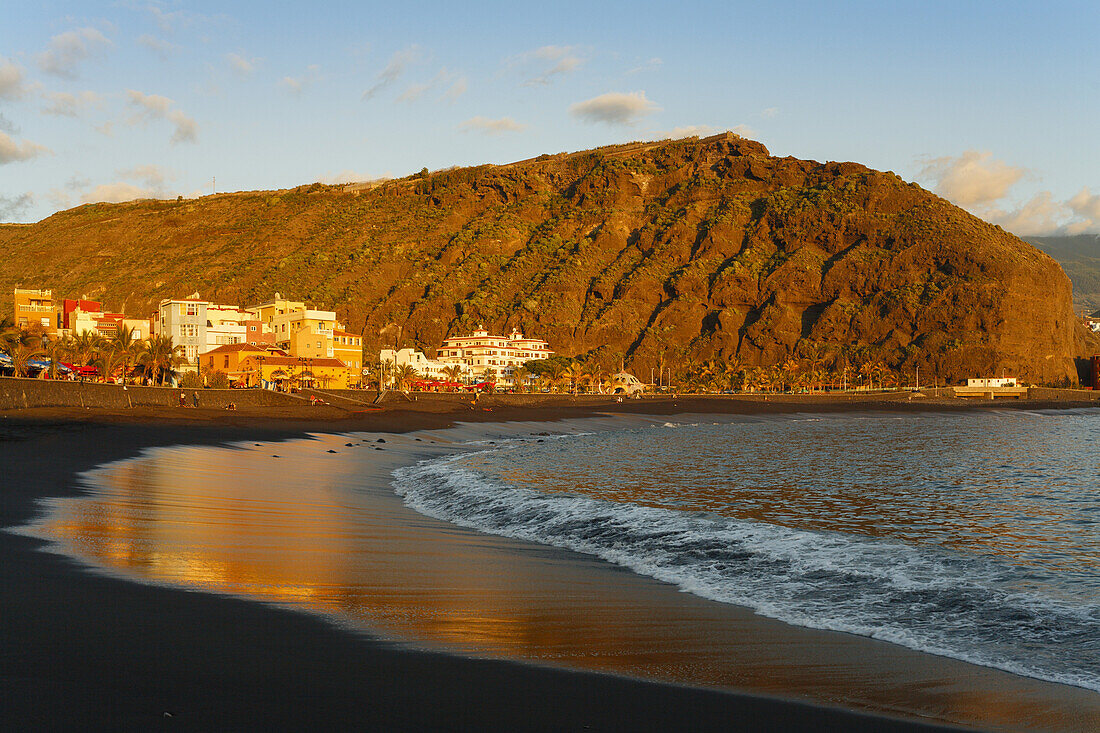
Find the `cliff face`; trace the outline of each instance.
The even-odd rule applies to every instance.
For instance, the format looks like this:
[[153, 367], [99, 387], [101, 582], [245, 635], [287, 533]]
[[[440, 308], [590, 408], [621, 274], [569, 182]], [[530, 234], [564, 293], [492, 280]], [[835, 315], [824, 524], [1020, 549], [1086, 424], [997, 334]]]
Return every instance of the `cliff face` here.
[[700, 140], [624, 145], [497, 166], [456, 169], [355, 191], [316, 184], [287, 191], [229, 194], [184, 201], [79, 206], [31, 226], [0, 227], [0, 287], [54, 287], [55, 293], [86, 294], [133, 313], [150, 311], [159, 299], [198, 291], [214, 300], [249, 303], [280, 293], [335, 308], [372, 348], [396, 340], [432, 348], [446, 336], [483, 325], [500, 332], [515, 326], [567, 355], [598, 353], [646, 374], [649, 367], [715, 357], [761, 366], [790, 358], [842, 354], [954, 379], [1006, 370], [1034, 380], [1075, 379], [1070, 281], [1051, 257], [899, 177], [852, 163], [825, 163], [772, 157], [761, 144], [728, 134]]

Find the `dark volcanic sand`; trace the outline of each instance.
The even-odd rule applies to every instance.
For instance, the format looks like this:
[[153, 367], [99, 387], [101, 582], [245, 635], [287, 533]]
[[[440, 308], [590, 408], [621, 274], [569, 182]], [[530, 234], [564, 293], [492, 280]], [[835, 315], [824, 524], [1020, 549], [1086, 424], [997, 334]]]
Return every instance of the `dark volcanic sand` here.
[[[40, 551], [43, 541], [0, 531], [0, 720], [11, 730], [114, 730], [405, 729], [598, 730], [925, 730], [925, 725], [800, 703], [614, 677], [400, 649], [337, 628], [317, 618], [239, 599], [129, 582], [89, 572], [68, 558]], [[532, 420], [582, 416], [593, 408], [554, 407], [434, 414], [404, 410], [319, 421], [308, 411], [277, 416], [209, 411], [145, 410], [120, 413], [54, 410], [23, 411], [0, 417], [0, 527], [23, 525], [36, 511], [37, 497], [76, 495], [75, 474], [99, 464], [134, 455], [145, 446], [290, 438], [306, 432], [395, 431], [443, 426], [451, 419]], [[883, 409], [884, 403], [731, 402], [683, 400], [598, 406], [609, 411], [690, 412], [820, 411], [830, 409]], [[929, 409], [930, 402], [891, 405], [896, 409]]]

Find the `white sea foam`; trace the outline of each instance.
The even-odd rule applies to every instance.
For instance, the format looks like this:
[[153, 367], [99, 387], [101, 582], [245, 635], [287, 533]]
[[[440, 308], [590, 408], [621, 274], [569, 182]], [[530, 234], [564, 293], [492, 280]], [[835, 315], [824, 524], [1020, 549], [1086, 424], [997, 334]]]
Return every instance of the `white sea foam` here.
[[859, 634], [916, 649], [1034, 677], [1100, 691], [1099, 604], [1079, 605], [1014, 591], [1003, 582], [1011, 569], [989, 559], [955, 555], [933, 548], [908, 546], [897, 542], [727, 518], [708, 513], [682, 511], [511, 487], [469, 468], [472, 453], [427, 461], [395, 471], [395, 489], [408, 506], [426, 515], [482, 531], [591, 554], [712, 600], [748, 607], [761, 614], [801, 626]]

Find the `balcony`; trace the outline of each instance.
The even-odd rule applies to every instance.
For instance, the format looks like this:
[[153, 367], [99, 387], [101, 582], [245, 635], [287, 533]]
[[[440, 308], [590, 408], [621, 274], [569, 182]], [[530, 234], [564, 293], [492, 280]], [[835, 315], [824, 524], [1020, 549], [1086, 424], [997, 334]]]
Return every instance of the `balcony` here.
[[16, 310], [21, 313], [52, 313], [56, 312], [56, 308], [50, 304], [50, 306], [31, 304], [26, 304], [22, 305], [17, 305]]
[[17, 289], [13, 292], [17, 295], [24, 295], [34, 297], [38, 297], [46, 299], [52, 299], [52, 290], [48, 289]]

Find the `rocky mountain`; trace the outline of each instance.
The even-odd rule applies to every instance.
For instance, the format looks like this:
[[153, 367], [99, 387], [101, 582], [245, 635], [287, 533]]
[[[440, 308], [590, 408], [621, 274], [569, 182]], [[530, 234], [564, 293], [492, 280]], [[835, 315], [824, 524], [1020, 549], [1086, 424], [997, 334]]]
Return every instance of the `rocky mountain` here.
[[899, 177], [859, 165], [773, 157], [762, 144], [729, 133], [708, 138], [613, 146], [571, 154], [544, 155], [518, 163], [446, 170], [373, 185], [341, 186], [307, 185], [290, 190], [213, 195], [193, 200], [84, 205], [30, 225], [0, 227], [0, 293], [19, 285], [99, 298], [130, 313], [150, 312], [161, 298], [197, 292], [214, 300], [247, 304], [280, 293], [335, 309], [371, 348], [396, 342], [433, 349], [445, 337], [483, 325], [497, 332], [515, 327], [548, 340], [559, 353], [625, 361], [642, 375], [661, 364], [678, 368], [709, 357], [763, 366], [796, 357], [879, 359], [898, 369], [955, 379], [1007, 369], [1034, 380], [1074, 379], [1078, 346], [1069, 279], [1048, 255]]

